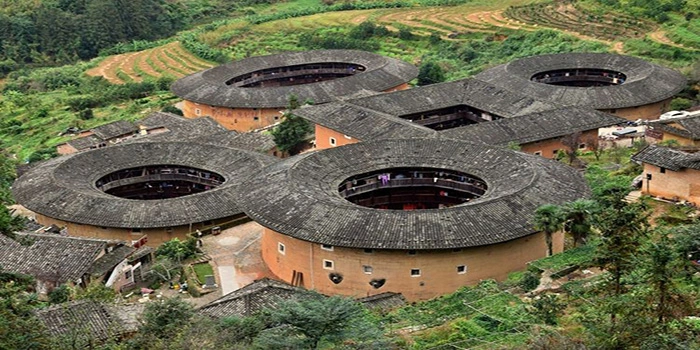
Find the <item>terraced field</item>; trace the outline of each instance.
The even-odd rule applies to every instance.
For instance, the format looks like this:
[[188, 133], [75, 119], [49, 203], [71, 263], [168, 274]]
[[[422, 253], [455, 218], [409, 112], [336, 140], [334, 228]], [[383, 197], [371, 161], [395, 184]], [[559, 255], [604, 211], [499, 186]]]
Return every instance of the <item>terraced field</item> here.
[[101, 76], [115, 84], [122, 84], [128, 82], [139, 82], [146, 78], [172, 77], [177, 78], [214, 66], [214, 64], [203, 60], [193, 55], [183, 48], [179, 42], [173, 42], [162, 46], [147, 50], [111, 56], [104, 60], [96, 67], [86, 72], [89, 76]]
[[455, 39], [459, 34], [478, 33], [494, 33], [500, 29], [523, 30], [534, 30], [538, 27], [516, 21], [503, 16], [503, 11], [455, 11], [456, 7], [440, 7], [428, 9], [419, 9], [404, 11], [397, 11], [377, 17], [377, 21], [393, 30], [399, 24], [408, 27], [417, 34], [429, 34], [436, 33], [446, 39]]
[[504, 12], [505, 17], [515, 21], [543, 27], [553, 28], [576, 33], [584, 36], [601, 39], [608, 41], [615, 41], [624, 38], [643, 38], [646, 34], [655, 30], [657, 25], [649, 21], [637, 19], [620, 13], [609, 13], [602, 15], [597, 15], [571, 3], [563, 2], [556, 2], [510, 7]]
[[[624, 53], [623, 40], [646, 37], [669, 46], [684, 47], [672, 41], [654, 22], [636, 19], [620, 13], [595, 14], [576, 4], [564, 1], [532, 3], [527, 0], [492, 0], [475, 2], [458, 6], [366, 10], [331, 12], [268, 22], [249, 27], [246, 21], [235, 21], [202, 36], [209, 45], [221, 47], [228, 46], [231, 57], [245, 57], [255, 54], [265, 54], [268, 46], [283, 50], [293, 50], [297, 48], [296, 37], [284, 33], [298, 33], [323, 27], [354, 25], [370, 20], [396, 31], [404, 27], [419, 35], [439, 34], [444, 40], [465, 40], [470, 33], [491, 33], [513, 31], [532, 31], [540, 29], [557, 29], [582, 39], [603, 42], [616, 52]], [[177, 78], [211, 67], [215, 64], [205, 61], [188, 52], [176, 41], [166, 45], [148, 50], [112, 56], [102, 61], [100, 65], [86, 73], [95, 76], [103, 76], [112, 83], [119, 84], [131, 81], [138, 82], [148, 77], [156, 78], [166, 76]], [[250, 36], [258, 41], [243, 40]], [[275, 42], [268, 44], [269, 39]]]

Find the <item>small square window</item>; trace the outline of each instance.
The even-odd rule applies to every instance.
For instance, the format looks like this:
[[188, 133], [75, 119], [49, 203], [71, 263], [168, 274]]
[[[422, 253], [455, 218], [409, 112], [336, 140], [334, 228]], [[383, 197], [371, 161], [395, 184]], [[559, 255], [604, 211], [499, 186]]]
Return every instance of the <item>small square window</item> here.
[[372, 274], [373, 270], [372, 266], [364, 265], [363, 268], [364, 273], [367, 274]]
[[462, 252], [462, 249], [460, 248], [454, 248], [453, 247], [452, 252], [456, 253], [458, 252]]
[[279, 116], [274, 116], [274, 120], [279, 120]]
[[125, 273], [125, 278], [129, 280], [131, 279], [132, 275], [132, 274], [131, 270], [127, 270]]
[[560, 150], [556, 149], [552, 151], [553, 156], [554, 155], [557, 155], [559, 151]]
[[336, 139], [332, 137], [330, 137], [329, 140], [331, 146], [336, 146]]
[[253, 117], [254, 121], [258, 121], [259, 119], [259, 117], [254, 117], [254, 119]]
[[331, 260], [325, 260], [324, 258], [323, 263], [323, 265], [324, 269], [328, 269], [330, 270], [334, 269], [334, 262]]
[[542, 155], [542, 151], [538, 151], [534, 152], [534, 155], [541, 156]]
[[132, 227], [131, 232], [135, 233], [139, 233], [141, 232], [141, 228], [133, 228]]
[[364, 253], [369, 254], [371, 254], [375, 251], [372, 249], [364, 249], [364, 251], [363, 249]]
[[335, 248], [331, 245], [322, 244], [321, 247], [322, 250], [331, 251], [335, 250], [333, 249]]
[[420, 269], [411, 269], [410, 274], [411, 272], [411, 277], [418, 277], [422, 274], [421, 273]]
[[580, 149], [584, 149], [586, 148], [586, 144], [584, 143], [582, 143], [578, 145], [579, 150]]
[[457, 273], [460, 274], [465, 274], [467, 272], [467, 268], [466, 265], [461, 265], [457, 266]]
[[666, 168], [662, 167], [660, 169], [660, 173], [666, 173]]
[[278, 252], [282, 254], [285, 254], [285, 245], [282, 243], [278, 242]]
[[201, 109], [197, 108], [195, 110], [195, 115], [200, 116], [201, 114]]
[[417, 251], [415, 250], [410, 250], [406, 253], [409, 255], [416, 255], [417, 253]]

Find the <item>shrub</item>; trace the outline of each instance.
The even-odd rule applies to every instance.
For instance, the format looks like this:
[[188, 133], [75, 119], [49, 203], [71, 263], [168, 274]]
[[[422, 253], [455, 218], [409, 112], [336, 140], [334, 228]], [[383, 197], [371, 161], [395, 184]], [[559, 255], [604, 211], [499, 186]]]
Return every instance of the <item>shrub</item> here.
[[68, 301], [70, 296], [70, 288], [65, 284], [53, 289], [48, 295], [49, 301], [52, 304], [56, 304], [63, 303]]
[[689, 99], [680, 97], [673, 99], [670, 104], [670, 109], [673, 110], [684, 110], [689, 108], [693, 106], [693, 102]]
[[539, 285], [540, 279], [540, 274], [528, 270], [523, 276], [523, 277], [520, 283], [521, 288], [527, 292], [528, 292], [535, 289]]

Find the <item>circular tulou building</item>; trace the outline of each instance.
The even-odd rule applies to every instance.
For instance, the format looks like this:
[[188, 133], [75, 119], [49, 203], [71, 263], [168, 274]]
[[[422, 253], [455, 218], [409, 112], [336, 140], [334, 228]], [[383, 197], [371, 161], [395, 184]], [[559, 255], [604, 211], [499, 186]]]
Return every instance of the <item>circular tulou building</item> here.
[[671, 99], [686, 86], [686, 79], [679, 73], [674, 70], [650, 63], [635, 57], [601, 53], [566, 53], [535, 56], [516, 60], [479, 73], [476, 78], [500, 87], [525, 94], [534, 98], [567, 106], [578, 106], [591, 108], [611, 113], [630, 120], [645, 119], [656, 119], [661, 114], [669, 109]]
[[365, 91], [384, 92], [408, 89], [407, 83], [418, 75], [418, 69], [414, 66], [398, 60], [362, 51], [350, 50], [316, 50], [248, 58], [202, 71], [180, 79], [173, 84], [172, 91], [183, 100], [183, 112], [185, 117], [194, 118], [201, 116], [210, 116], [228, 129], [245, 132], [274, 124], [278, 121], [291, 95], [297, 96], [300, 102], [310, 100], [317, 104], [329, 102], [335, 98], [351, 95]]
[[389, 292], [400, 292], [409, 300], [429, 299], [488, 278], [504, 279], [509, 272], [523, 269], [529, 261], [563, 250], [563, 236], [555, 233], [548, 246], [546, 234], [534, 230], [531, 222], [536, 208], [543, 204], [568, 202], [588, 195], [588, 189], [583, 178], [576, 170], [560, 163], [506, 149], [452, 140], [420, 138], [416, 139], [371, 141], [326, 150], [290, 158], [265, 168], [260, 175], [248, 179], [239, 189], [243, 209], [248, 216], [265, 227], [261, 242], [263, 260], [275, 275], [286, 282], [328, 294], [363, 296]]
[[139, 242], [154, 246], [174, 238], [185, 239], [188, 233], [234, 222], [245, 216], [235, 203], [233, 191], [245, 177], [257, 172], [275, 159], [261, 154], [218, 146], [179, 142], [143, 142], [113, 146], [56, 158], [40, 164], [23, 175], [14, 184], [12, 190], [17, 202], [36, 213], [39, 224], [65, 227], [70, 235]]

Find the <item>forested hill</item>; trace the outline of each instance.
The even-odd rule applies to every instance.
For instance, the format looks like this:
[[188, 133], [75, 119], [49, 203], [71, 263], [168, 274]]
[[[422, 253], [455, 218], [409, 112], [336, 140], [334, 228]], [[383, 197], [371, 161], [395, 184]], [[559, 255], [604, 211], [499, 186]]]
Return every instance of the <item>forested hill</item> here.
[[190, 0], [0, 0], [0, 76], [25, 65], [47, 65], [71, 63], [81, 59], [87, 59], [97, 56], [100, 50], [111, 47], [120, 42], [129, 42], [135, 40], [152, 40], [167, 37], [184, 28], [193, 22], [226, 14], [242, 3], [223, 0], [215, 0], [206, 2]]

